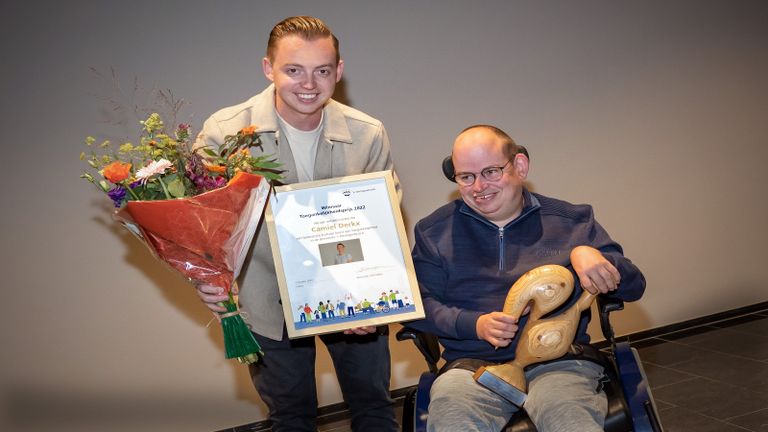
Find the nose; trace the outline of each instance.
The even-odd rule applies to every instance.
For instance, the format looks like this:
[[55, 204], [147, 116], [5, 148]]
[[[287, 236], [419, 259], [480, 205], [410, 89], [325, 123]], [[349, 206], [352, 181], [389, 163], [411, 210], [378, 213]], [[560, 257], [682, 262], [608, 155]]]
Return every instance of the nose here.
[[313, 74], [308, 74], [302, 83], [302, 87], [306, 89], [311, 89], [315, 88], [315, 78]]
[[475, 179], [475, 181], [472, 186], [473, 191], [481, 191], [485, 189], [487, 180], [482, 175], [478, 175]]

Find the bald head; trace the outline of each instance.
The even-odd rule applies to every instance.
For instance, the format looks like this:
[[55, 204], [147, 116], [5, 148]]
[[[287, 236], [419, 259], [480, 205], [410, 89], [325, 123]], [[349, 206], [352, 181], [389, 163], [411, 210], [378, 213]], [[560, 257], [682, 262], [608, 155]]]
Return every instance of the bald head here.
[[[524, 154], [518, 153], [517, 146], [509, 136], [499, 129], [492, 126], [478, 125], [466, 129], [459, 134], [454, 143], [452, 156], [456, 177], [471, 173], [475, 181], [471, 184], [459, 184], [459, 192], [464, 202], [479, 214], [498, 226], [504, 226], [520, 214], [523, 207], [523, 184], [528, 172], [528, 159]], [[501, 172], [500, 176], [492, 174]]]
[[491, 125], [483, 124], [479, 124], [470, 126], [461, 131], [457, 139], [461, 138], [465, 134], [484, 134], [486, 133], [491, 134], [500, 140], [505, 155], [510, 159], [513, 159], [514, 155], [521, 151], [521, 147], [517, 145], [513, 139], [505, 132], [499, 128]]

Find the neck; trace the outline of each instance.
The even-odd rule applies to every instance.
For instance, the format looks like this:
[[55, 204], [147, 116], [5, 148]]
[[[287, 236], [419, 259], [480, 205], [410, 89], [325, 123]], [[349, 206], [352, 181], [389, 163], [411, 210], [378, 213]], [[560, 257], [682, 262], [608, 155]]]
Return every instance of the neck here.
[[522, 195], [521, 195], [513, 213], [508, 217], [503, 219], [495, 220], [489, 220], [493, 223], [499, 227], [502, 228], [510, 222], [515, 219], [521, 214], [524, 207], [525, 201]]

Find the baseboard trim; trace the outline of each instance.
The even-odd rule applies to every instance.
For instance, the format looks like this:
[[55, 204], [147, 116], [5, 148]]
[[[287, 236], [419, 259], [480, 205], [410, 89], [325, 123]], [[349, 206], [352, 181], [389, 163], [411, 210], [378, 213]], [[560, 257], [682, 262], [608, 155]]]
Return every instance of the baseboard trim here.
[[[338, 403], [324, 406], [318, 408], [318, 425], [325, 424], [349, 418], [348, 406], [345, 402]], [[271, 422], [268, 420], [261, 421], [215, 431], [218, 432], [267, 432], [271, 431]], [[405, 396], [414, 386], [410, 386], [405, 388], [397, 389], [391, 391], [391, 396], [396, 404], [401, 403]]]
[[[670, 335], [679, 332], [736, 319], [745, 315], [754, 314], [758, 312], [765, 311], [768, 317], [768, 301], [738, 308], [652, 329], [646, 330], [617, 337], [617, 341], [628, 341], [632, 343], [638, 343], [646, 340]], [[347, 404], [342, 402], [321, 407], [318, 410], [318, 424], [323, 424], [338, 421], [349, 417]], [[269, 419], [244, 425], [220, 430], [215, 432], [267, 432], [271, 430], [271, 424]], [[392, 390], [391, 395], [396, 402], [401, 402], [404, 397], [415, 385], [404, 388]], [[607, 341], [601, 341], [594, 344], [601, 348], [608, 346]]]
[[[638, 343], [648, 339], [657, 338], [692, 329], [738, 318], [742, 316], [764, 311], [768, 312], [768, 301], [733, 309], [673, 324], [616, 337], [616, 341], [627, 341], [633, 343]], [[601, 341], [594, 344], [600, 347], [607, 346], [607, 341]]]

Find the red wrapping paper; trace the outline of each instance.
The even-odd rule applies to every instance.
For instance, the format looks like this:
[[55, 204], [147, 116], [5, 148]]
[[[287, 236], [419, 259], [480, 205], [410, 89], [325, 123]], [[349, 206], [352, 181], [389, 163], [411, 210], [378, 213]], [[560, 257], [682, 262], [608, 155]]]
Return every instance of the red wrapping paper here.
[[195, 283], [201, 283], [222, 287], [228, 292], [239, 273], [245, 255], [256, 228], [253, 218], [261, 218], [270, 186], [262, 176], [240, 172], [231, 179], [226, 186], [190, 198], [148, 201], [131, 201], [115, 215], [134, 233], [140, 232], [143, 241], [157, 257]]

